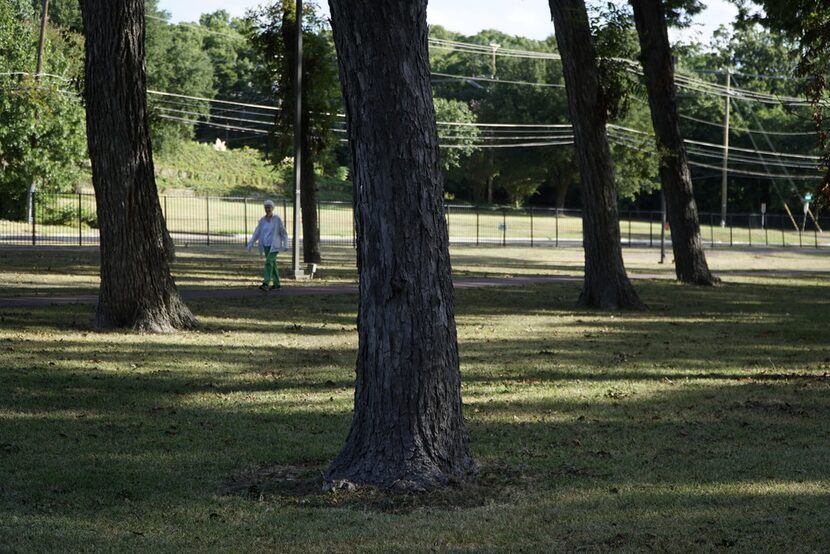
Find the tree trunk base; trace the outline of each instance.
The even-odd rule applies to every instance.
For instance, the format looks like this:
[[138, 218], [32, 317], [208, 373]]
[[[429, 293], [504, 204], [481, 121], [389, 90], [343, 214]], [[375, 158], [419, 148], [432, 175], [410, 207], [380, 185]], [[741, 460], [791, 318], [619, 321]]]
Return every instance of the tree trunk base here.
[[680, 282], [684, 284], [698, 286], [715, 286], [721, 284], [721, 279], [707, 271], [704, 273], [698, 273], [691, 275], [678, 275], [677, 277]]
[[374, 487], [398, 492], [421, 493], [465, 481], [478, 473], [478, 469], [470, 457], [463, 463], [449, 471], [442, 470], [432, 462], [415, 460], [399, 464], [388, 464], [378, 463], [374, 460], [356, 460], [350, 465], [341, 464], [336, 460], [328, 470], [323, 486], [323, 491], [342, 490], [351, 490], [362, 487]]
[[577, 304], [582, 307], [597, 309], [606, 311], [625, 310], [647, 310], [646, 304], [641, 301], [631, 285], [616, 288], [602, 287], [602, 290], [596, 291], [592, 291], [586, 286], [580, 294]]
[[146, 333], [171, 333], [183, 330], [190, 330], [199, 328], [200, 324], [190, 310], [182, 301], [178, 299], [170, 302], [170, 306], [159, 309], [139, 309], [129, 321], [117, 321], [104, 309], [99, 301], [93, 326], [97, 331], [107, 331], [121, 329], [130, 329], [134, 331]]

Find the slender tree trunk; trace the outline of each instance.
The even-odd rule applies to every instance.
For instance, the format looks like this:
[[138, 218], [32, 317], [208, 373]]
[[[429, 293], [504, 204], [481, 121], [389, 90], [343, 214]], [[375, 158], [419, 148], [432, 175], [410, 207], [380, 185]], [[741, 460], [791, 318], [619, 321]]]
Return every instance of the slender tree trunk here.
[[172, 247], [158, 200], [148, 129], [144, 57], [144, 0], [85, 0], [82, 4], [86, 40], [85, 87], [88, 141], [100, 228], [101, 280], [95, 324], [99, 329], [128, 328], [157, 332], [195, 327], [197, 321], [181, 299], [170, 273], [168, 261], [172, 258]]
[[644, 70], [653, 126], [655, 131], [660, 165], [659, 171], [666, 199], [667, 217], [671, 227], [673, 251], [677, 278], [682, 282], [699, 285], [712, 285], [719, 281], [709, 270], [700, 237], [698, 216], [685, 147], [680, 131], [674, 84], [674, 75], [663, 4], [662, 0], [630, 0], [641, 47], [641, 60]]
[[310, 126], [307, 122], [309, 115], [307, 111], [303, 114], [304, 128], [302, 143], [302, 157], [301, 204], [303, 232], [303, 258], [306, 263], [321, 263], [321, 258], [317, 198], [316, 180], [314, 172], [314, 161], [316, 153], [312, 153], [308, 132]]
[[613, 170], [606, 130], [607, 116], [599, 85], [596, 53], [590, 31], [584, 0], [550, 0], [549, 4], [555, 27], [555, 33], [562, 61], [570, 115], [574, 133], [575, 148], [582, 186], [583, 210], [583, 238], [585, 254], [585, 271], [584, 284], [579, 300], [580, 304], [601, 309], [644, 308], [626, 273], [622, 258], [616, 188], [613, 178]]
[[[320, 154], [314, 150], [311, 131], [308, 95], [309, 94], [308, 63], [303, 63], [303, 80], [305, 84], [303, 90], [301, 124], [302, 129], [301, 152], [302, 179], [300, 183], [301, 199], [300, 204], [303, 233], [303, 258], [306, 263], [319, 263], [321, 260], [317, 211], [317, 198], [315, 177], [313, 172], [314, 161]], [[296, 20], [296, 2], [292, 0], [285, 0], [283, 4], [282, 29], [282, 39], [287, 61], [286, 66], [288, 70], [284, 81], [290, 89], [294, 90], [296, 78], [294, 70], [296, 57], [295, 45], [298, 28]], [[280, 117], [284, 118], [287, 124], [285, 128], [294, 130], [294, 95], [289, 95], [291, 101], [285, 102]]]
[[341, 480], [406, 490], [422, 490], [466, 477], [474, 469], [462, 415], [459, 366], [447, 230], [443, 212], [443, 180], [438, 158], [438, 144], [431, 90], [427, 43], [426, 0], [383, 2], [329, 0], [333, 30], [340, 66], [354, 170], [360, 289], [358, 324], [359, 343], [356, 373], [355, 412], [346, 444], [327, 472], [329, 484]]
[[556, 200], [556, 207], [559, 209], [564, 209], [570, 182], [564, 181], [559, 183], [557, 187]]

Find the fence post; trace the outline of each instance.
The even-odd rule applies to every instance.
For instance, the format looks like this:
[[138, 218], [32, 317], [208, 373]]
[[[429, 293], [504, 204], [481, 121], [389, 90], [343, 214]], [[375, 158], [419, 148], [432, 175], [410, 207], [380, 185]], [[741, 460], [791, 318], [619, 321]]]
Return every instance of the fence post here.
[[82, 206], [82, 200], [81, 193], [78, 193], [78, 220], [79, 232], [78, 236], [79, 242], [79, 246], [82, 246], [82, 227], [81, 229], [82, 221], [82, 212], [81, 214]]
[[710, 211], [710, 219], [709, 217], [710, 223], [710, 239], [711, 245], [714, 249], [714, 230], [713, 219], [713, 215]]
[[653, 234], [652, 230], [653, 224], [653, 218], [654, 214], [653, 212], [649, 212], [649, 246], [652, 247], [653, 245]]
[[283, 199], [283, 222], [285, 223], [287, 220], [287, 201], [284, 197]]
[[631, 245], [631, 229], [632, 225], [631, 216], [631, 212], [630, 210], [627, 212], [628, 216], [628, 246], [630, 249]]
[[36, 221], [37, 217], [36, 215], [37, 211], [36, 207], [36, 192], [32, 189], [30, 192], [30, 202], [32, 207], [31, 212], [31, 235], [32, 245], [35, 246], [36, 244]]
[[817, 236], [818, 231], [817, 228], [817, 223], [818, 222], [814, 221], [814, 232], [815, 248], [818, 249], [819, 247]]
[[502, 246], [506, 246], [506, 228], [507, 230], [506, 221], [506, 208], [502, 208], [503, 220], [502, 228], [503, 234]]
[[765, 245], [769, 247], [768, 228], [769, 224], [768, 219], [767, 221], [765, 217], [764, 225], [765, 241]]
[[753, 246], [752, 245], [751, 228], [751, 214], [747, 216], [748, 218], [748, 239], [749, 247]]
[[447, 230], [448, 246], [451, 242], [451, 238], [450, 215], [451, 214], [450, 205], [445, 204], [445, 214], [447, 226]]
[[559, 207], [555, 208], [555, 246], [558, 247], [559, 245]]
[[782, 242], [782, 247], [785, 247], [786, 245], [784, 227], [784, 220], [783, 216], [779, 216], [779, 219], [781, 223], [780, 228], [781, 226]]
[[209, 247], [210, 244], [210, 211], [209, 196], [206, 196], [206, 242]]
[[733, 245], [733, 227], [734, 219], [732, 215], [728, 215], [727, 218], [728, 218], [729, 232], [729, 244], [731, 248]]
[[534, 223], [533, 212], [533, 208], [531, 205], [530, 210], [530, 234], [531, 244], [530, 242], [531, 247], [534, 247]]
[[242, 240], [246, 242], [248, 239], [248, 226], [247, 201], [247, 197], [243, 197], [243, 216], [244, 220], [243, 225], [244, 233], [245, 237]]
[[478, 205], [475, 209], [476, 211], [476, 245], [479, 246], [480, 242], [480, 224], [479, 219], [480, 214]]
[[168, 224], [168, 230], [169, 228], [169, 224], [167, 214], [168, 213], [167, 208], [167, 195], [163, 196], [163, 206], [165, 223]]

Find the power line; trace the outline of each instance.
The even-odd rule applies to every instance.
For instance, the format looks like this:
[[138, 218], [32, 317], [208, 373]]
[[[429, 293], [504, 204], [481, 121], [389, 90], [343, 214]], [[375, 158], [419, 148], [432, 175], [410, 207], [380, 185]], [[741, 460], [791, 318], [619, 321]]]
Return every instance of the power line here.
[[489, 82], [499, 84], [506, 84], [525, 85], [541, 87], [566, 88], [564, 84], [544, 83], [538, 83], [527, 81], [520, 81], [491, 78], [467, 76], [443, 73], [439, 72], [431, 72], [431, 76], [447, 77], [460, 80], [469, 81], [476, 81]]
[[[232, 126], [218, 123], [204, 122], [198, 122], [199, 125], [203, 125], [218, 128], [235, 131], [239, 131], [267, 135], [268, 131], [237, 126]], [[161, 114], [158, 116], [162, 119], [177, 121], [194, 124], [193, 120]]]

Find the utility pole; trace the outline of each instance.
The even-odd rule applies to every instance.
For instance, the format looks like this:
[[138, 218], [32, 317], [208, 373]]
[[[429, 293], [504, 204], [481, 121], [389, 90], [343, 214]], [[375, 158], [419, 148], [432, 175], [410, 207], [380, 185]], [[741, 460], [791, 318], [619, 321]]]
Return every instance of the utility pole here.
[[731, 78], [730, 69], [726, 68], [726, 86], [725, 109], [724, 125], [723, 146], [722, 176], [721, 183], [721, 227], [725, 227], [727, 215], [727, 177], [728, 159], [729, 137], [730, 103]]
[[488, 44], [491, 48], [491, 53], [492, 57], [491, 64], [491, 78], [494, 79], [496, 78], [496, 51], [501, 45], [497, 43], [492, 42]]
[[[45, 43], [45, 34], [48, 18], [48, 8], [49, 0], [43, 0], [38, 50], [35, 73], [35, 80], [38, 81], [42, 71], [44, 47]], [[35, 200], [36, 184], [34, 181], [30, 184], [27, 201], [28, 223], [33, 223], [35, 215]], [[33, 150], [37, 144], [37, 138], [31, 135], [30, 140]]]
[[295, 194], [293, 210], [293, 279], [302, 279], [306, 276], [300, 266], [300, 245], [301, 215], [300, 205], [301, 201], [301, 187], [302, 171], [301, 167], [302, 157], [301, 149], [302, 139], [302, 62], [303, 56], [302, 33], [302, 22], [303, 0], [296, 0], [296, 31], [295, 54], [295, 102], [294, 125], [294, 182]]
[[46, 27], [48, 19], [48, 8], [49, 0], [43, 0], [40, 30], [38, 51], [35, 75], [35, 79], [39, 79], [42, 71], [43, 57]]

